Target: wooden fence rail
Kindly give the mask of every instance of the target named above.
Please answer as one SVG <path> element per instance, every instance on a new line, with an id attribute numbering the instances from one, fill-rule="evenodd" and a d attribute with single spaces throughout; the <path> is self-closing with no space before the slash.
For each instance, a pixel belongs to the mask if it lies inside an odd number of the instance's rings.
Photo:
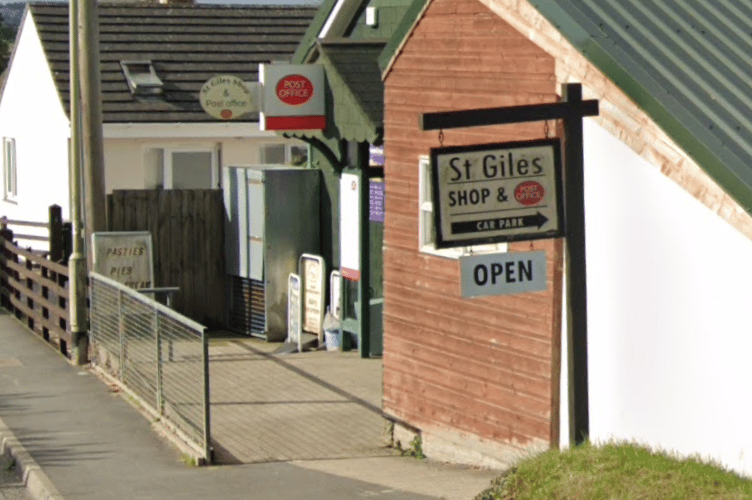
<path id="1" fill-rule="evenodd" d="M 0 217 L 0 228 L 13 230 L 13 241 L 34 242 L 34 253 L 48 256 L 51 261 L 66 263 L 71 251 L 71 223 L 63 221 L 61 207 L 53 204 L 49 209 L 49 217 L 47 222 L 39 222 L 9 219 L 5 216 Z M 46 231 L 36 231 L 37 234 L 28 234 L 29 228 L 36 229 L 43 229 Z M 28 243 L 22 246 L 28 247 Z M 38 244 L 37 242 L 46 244 Z"/>
<path id="2" fill-rule="evenodd" d="M 24 250 L 15 244 L 13 232 L 3 228 L 0 232 L 0 243 L 2 247 L 0 254 L 0 300 L 3 306 L 48 342 L 58 346 L 61 352 L 67 356 L 71 337 L 69 329 L 68 312 L 68 291 L 66 287 L 68 279 L 68 271 L 66 266 L 48 259 L 31 250 Z"/>

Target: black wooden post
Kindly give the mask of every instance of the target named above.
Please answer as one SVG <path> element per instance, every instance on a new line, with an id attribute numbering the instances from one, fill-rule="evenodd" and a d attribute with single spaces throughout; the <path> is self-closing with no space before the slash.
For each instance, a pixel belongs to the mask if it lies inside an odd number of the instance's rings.
<path id="1" fill-rule="evenodd" d="M 13 242 L 13 232 L 7 228 L 7 225 L 4 221 L 0 227 L 0 243 L 2 243 L 2 289 L 2 304 L 6 309 L 11 310 L 12 304 L 9 298 L 11 291 L 10 284 L 8 280 L 11 272 L 10 268 L 7 263 L 12 259 L 12 255 L 9 249 L 5 248 L 5 242 Z"/>
<path id="2" fill-rule="evenodd" d="M 34 318 L 35 304 L 33 298 L 33 294 L 34 282 L 31 276 L 33 272 L 33 262 L 29 257 L 25 257 L 25 265 L 27 272 L 25 280 L 26 284 L 26 305 L 29 310 L 26 320 L 28 328 L 33 331 L 35 326 Z M 28 249 L 30 253 L 32 249 Z"/>
<path id="3" fill-rule="evenodd" d="M 582 115 L 570 114 L 563 118 L 565 171 L 565 220 L 567 271 L 567 302 L 569 391 L 570 441 L 580 445 L 589 436 L 589 412 L 587 338 L 586 244 L 585 239 L 584 176 L 583 137 Z M 570 84 L 563 87 L 563 100 L 575 108 L 582 102 L 581 85 Z"/>
<path id="4" fill-rule="evenodd" d="M 589 413 L 587 347 L 586 263 L 584 203 L 584 171 L 582 119 L 586 116 L 598 115 L 598 100 L 582 101 L 581 84 L 565 84 L 562 88 L 563 102 L 555 103 L 433 113 L 427 113 L 420 116 L 420 126 L 422 130 L 432 130 L 562 119 L 565 139 L 564 151 L 565 167 L 565 225 L 567 256 L 568 347 L 570 442 L 580 445 L 589 435 Z"/>
<path id="5" fill-rule="evenodd" d="M 51 205 L 49 208 L 49 259 L 54 262 L 62 262 L 64 254 L 63 227 L 62 214 L 60 205 Z"/>

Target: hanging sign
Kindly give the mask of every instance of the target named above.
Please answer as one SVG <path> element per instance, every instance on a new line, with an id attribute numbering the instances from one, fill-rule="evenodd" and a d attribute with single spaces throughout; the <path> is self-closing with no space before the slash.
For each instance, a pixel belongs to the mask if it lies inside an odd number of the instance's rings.
<path id="1" fill-rule="evenodd" d="M 547 286 L 546 263 L 546 251 L 533 251 L 531 252 L 515 252 L 494 254 L 469 255 L 460 257 L 461 277 L 461 297 L 473 297 L 495 295 L 504 295 L 546 290 Z"/>
<path id="2" fill-rule="evenodd" d="M 206 82 L 202 87 L 199 95 L 202 108 L 210 115 L 215 118 L 226 120 L 238 118 L 248 113 L 259 111 L 258 92 L 258 87 L 252 84 L 248 84 L 238 77 L 230 75 L 217 75 Z"/>
<path id="3" fill-rule="evenodd" d="M 442 248 L 499 242 L 548 238 L 562 236 L 562 193 L 560 159 L 560 146 L 558 138 L 532 141 L 440 148 L 431 150 L 436 236 L 436 246 Z"/>
<path id="4" fill-rule="evenodd" d="M 260 125 L 262 130 L 287 130 L 324 129 L 326 125 L 325 111 L 324 72 L 323 66 L 319 64 L 305 64 L 301 65 L 281 64 L 260 64 L 259 69 L 259 81 L 263 89 L 263 109 L 260 115 Z"/>

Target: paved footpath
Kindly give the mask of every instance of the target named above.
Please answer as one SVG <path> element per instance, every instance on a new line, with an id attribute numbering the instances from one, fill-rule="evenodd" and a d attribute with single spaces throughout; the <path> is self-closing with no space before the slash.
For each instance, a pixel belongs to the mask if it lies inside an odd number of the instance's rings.
<path id="1" fill-rule="evenodd" d="M 51 348 L 3 311 L 0 315 L 0 454 L 9 449 L 17 459 L 15 467 L 24 474 L 27 491 L 21 492 L 10 483 L 0 487 L 0 499 L 22 500 L 27 492 L 37 499 L 96 500 L 122 499 L 165 500 L 223 499 L 262 500 L 349 500 L 363 498 L 382 500 L 470 500 L 487 487 L 495 472 L 458 467 L 401 457 L 370 457 L 353 459 L 294 461 L 256 464 L 190 467 L 181 462 L 180 453 L 154 431 L 149 422 L 117 393 L 113 392 L 86 368 L 72 366 Z"/>

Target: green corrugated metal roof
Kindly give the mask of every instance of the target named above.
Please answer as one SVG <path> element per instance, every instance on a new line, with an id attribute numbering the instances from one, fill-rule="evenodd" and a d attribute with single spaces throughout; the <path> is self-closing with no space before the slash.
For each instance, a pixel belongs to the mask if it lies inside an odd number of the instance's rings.
<path id="1" fill-rule="evenodd" d="M 562 34 L 577 49 L 631 98 L 731 196 L 752 215 L 752 0 L 529 0 Z M 414 0 L 379 60 L 382 70 L 387 67 L 430 0 Z"/>
<path id="2" fill-rule="evenodd" d="M 629 96 L 713 178 L 750 213 L 752 213 L 752 0 L 650 0 L 531 0 L 532 4 L 580 51 Z"/>

